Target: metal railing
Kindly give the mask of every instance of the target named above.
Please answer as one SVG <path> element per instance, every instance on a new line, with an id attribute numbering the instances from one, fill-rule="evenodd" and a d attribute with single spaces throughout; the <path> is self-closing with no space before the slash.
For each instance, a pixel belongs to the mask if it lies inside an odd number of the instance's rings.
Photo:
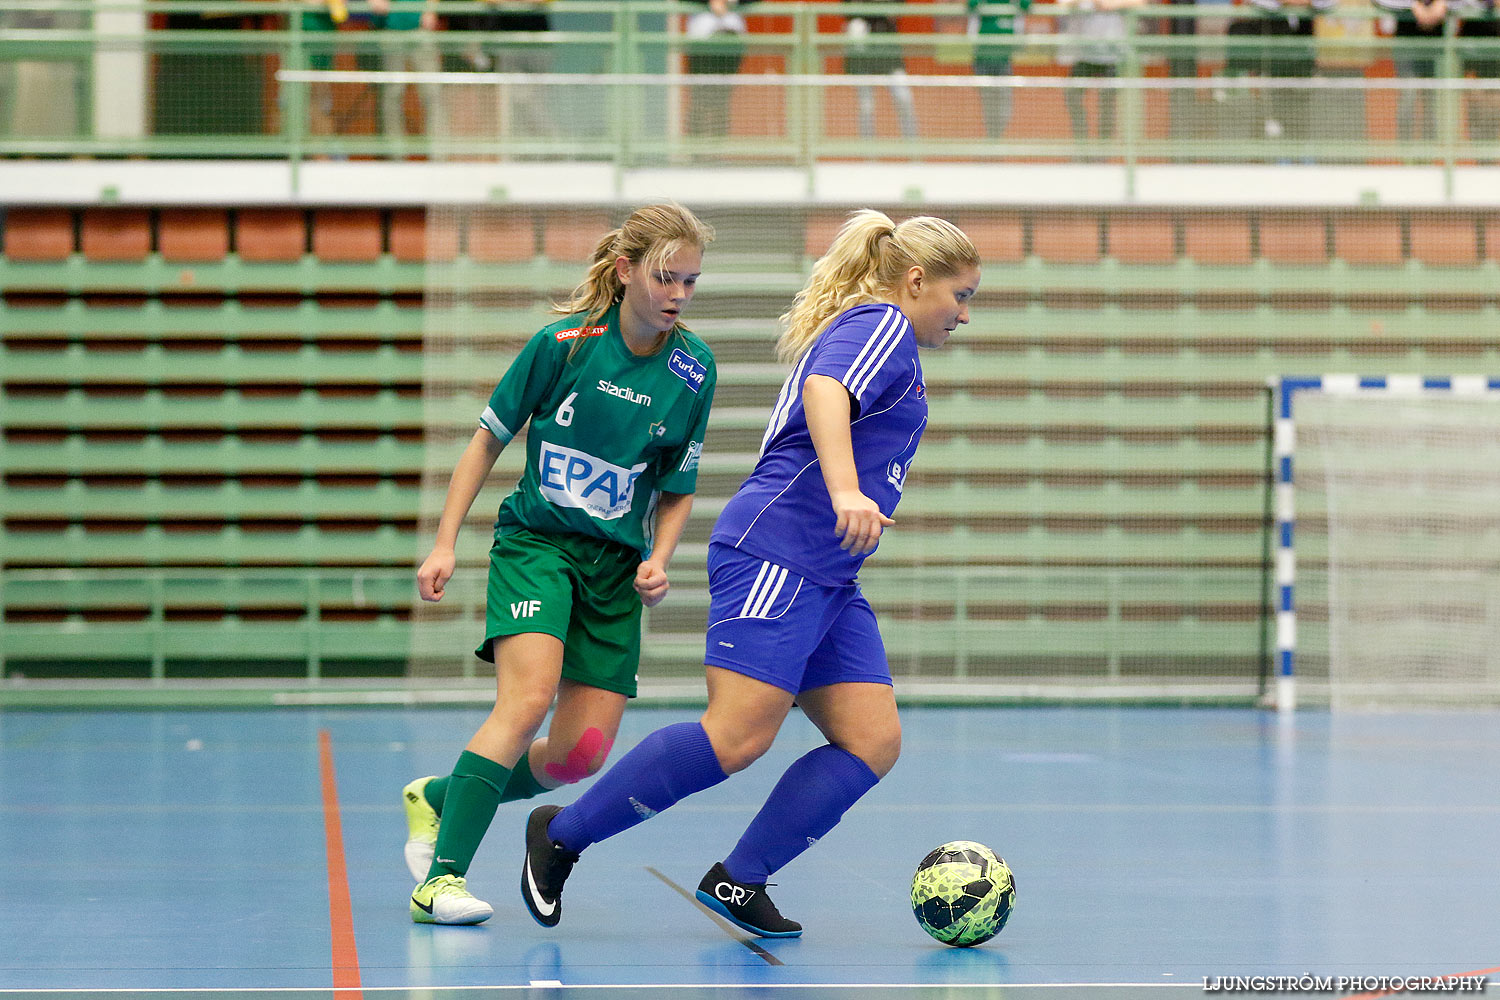
<path id="1" fill-rule="evenodd" d="M 1434 39 L 1390 39 L 1374 33 L 1375 8 L 1323 18 L 1337 29 L 1286 38 L 1224 30 L 1263 15 L 1227 5 L 1138 7 L 1121 12 L 1122 36 L 1106 42 L 1114 75 L 1077 75 L 1089 38 L 1067 33 L 1066 8 L 1031 7 L 1024 34 L 970 35 L 968 10 L 959 4 L 925 4 L 785 3 L 748 8 L 756 30 L 735 40 L 738 74 L 689 73 L 689 56 L 723 50 L 723 42 L 690 40 L 682 30 L 690 4 L 669 0 L 556 0 L 548 32 L 318 30 L 321 7 L 268 0 L 120 3 L 79 0 L 8 0 L 0 5 L 0 155 L 274 158 L 413 157 L 601 160 L 627 168 L 699 160 L 807 166 L 819 160 L 880 157 L 934 161 L 1088 161 L 1418 163 L 1446 166 L 1500 159 L 1500 38 L 1469 37 L 1457 17 Z M 857 37 L 844 32 L 850 15 L 900 13 L 914 30 Z M 883 56 L 910 75 L 843 75 Z M 1432 76 L 1381 78 L 1393 53 Z M 486 89 L 496 95 L 487 118 L 457 106 Z M 1161 34 L 1169 20 L 1194 19 L 1199 34 Z M 495 56 L 532 54 L 522 73 Z M 442 0 L 437 10 L 457 15 L 473 5 Z M 1011 4 L 994 4 L 981 13 L 1017 14 Z M 543 105 L 549 116 L 526 114 L 529 104 Z M 354 22 L 368 9 L 353 3 Z"/>

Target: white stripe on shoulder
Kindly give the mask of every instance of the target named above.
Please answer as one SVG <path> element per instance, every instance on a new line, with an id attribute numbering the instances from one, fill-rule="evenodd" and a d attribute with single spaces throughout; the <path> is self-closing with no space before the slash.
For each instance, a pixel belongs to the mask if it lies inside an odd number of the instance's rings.
<path id="1" fill-rule="evenodd" d="M 851 393 L 858 399 L 862 397 L 875 376 L 883 367 L 902 340 L 910 326 L 904 315 L 898 314 L 899 320 L 881 346 L 881 353 L 867 366 L 857 384 L 849 386 Z"/>
<path id="2" fill-rule="evenodd" d="M 503 444 L 509 443 L 514 438 L 514 432 L 507 428 L 490 407 L 487 406 L 480 418 L 479 423 L 488 430 Z"/>
<path id="3" fill-rule="evenodd" d="M 887 306 L 875 328 L 869 336 L 861 350 L 841 380 L 846 387 L 851 387 L 858 378 L 863 366 L 867 363 L 873 352 L 879 352 L 878 344 L 882 342 L 895 315 L 899 315 L 899 311 L 894 306 Z"/>
<path id="4" fill-rule="evenodd" d="M 760 451 L 763 455 L 771 439 L 786 425 L 793 407 L 800 393 L 799 387 L 801 376 L 811 352 L 803 355 L 782 387 L 762 441 Z"/>

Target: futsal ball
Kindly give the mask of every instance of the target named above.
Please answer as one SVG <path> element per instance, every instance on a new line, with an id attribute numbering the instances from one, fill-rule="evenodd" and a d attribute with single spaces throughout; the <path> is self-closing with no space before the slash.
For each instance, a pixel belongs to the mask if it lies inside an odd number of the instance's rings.
<path id="1" fill-rule="evenodd" d="M 1003 929 L 1014 906 L 1016 895 L 1014 877 L 1005 862 L 984 845 L 967 841 L 945 843 L 928 854 L 919 865 L 912 881 L 911 900 L 916 920 L 927 933 L 940 942 L 957 947 L 968 947 L 988 941 Z"/>

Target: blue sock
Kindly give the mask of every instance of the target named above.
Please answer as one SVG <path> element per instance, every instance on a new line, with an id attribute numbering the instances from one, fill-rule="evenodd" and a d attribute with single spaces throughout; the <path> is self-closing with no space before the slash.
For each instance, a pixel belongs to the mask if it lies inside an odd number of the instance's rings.
<path id="1" fill-rule="evenodd" d="M 604 773 L 581 796 L 552 819 L 547 830 L 552 839 L 576 854 L 591 844 L 614 835 L 653 816 L 683 798 L 724 781 L 726 777 L 700 722 L 694 722 L 669 725 L 648 735 Z"/>
<path id="2" fill-rule="evenodd" d="M 878 782 L 878 777 L 860 758 L 830 743 L 810 751 L 789 766 L 723 865 L 734 880 L 750 884 L 763 884 L 774 873 L 832 830 L 850 806 Z"/>

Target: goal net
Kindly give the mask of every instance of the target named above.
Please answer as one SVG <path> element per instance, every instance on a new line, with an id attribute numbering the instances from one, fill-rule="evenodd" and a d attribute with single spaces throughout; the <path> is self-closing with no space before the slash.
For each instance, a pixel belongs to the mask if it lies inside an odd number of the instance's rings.
<path id="1" fill-rule="evenodd" d="M 1500 482 L 1500 379 L 1327 376 L 1282 382 L 1283 489 L 1295 498 L 1283 514 L 1283 653 L 1288 665 L 1294 641 L 1298 680 L 1326 681 L 1332 707 L 1388 709 L 1500 705 Z M 1291 599 L 1291 544 L 1295 542 L 1296 602 Z"/>

